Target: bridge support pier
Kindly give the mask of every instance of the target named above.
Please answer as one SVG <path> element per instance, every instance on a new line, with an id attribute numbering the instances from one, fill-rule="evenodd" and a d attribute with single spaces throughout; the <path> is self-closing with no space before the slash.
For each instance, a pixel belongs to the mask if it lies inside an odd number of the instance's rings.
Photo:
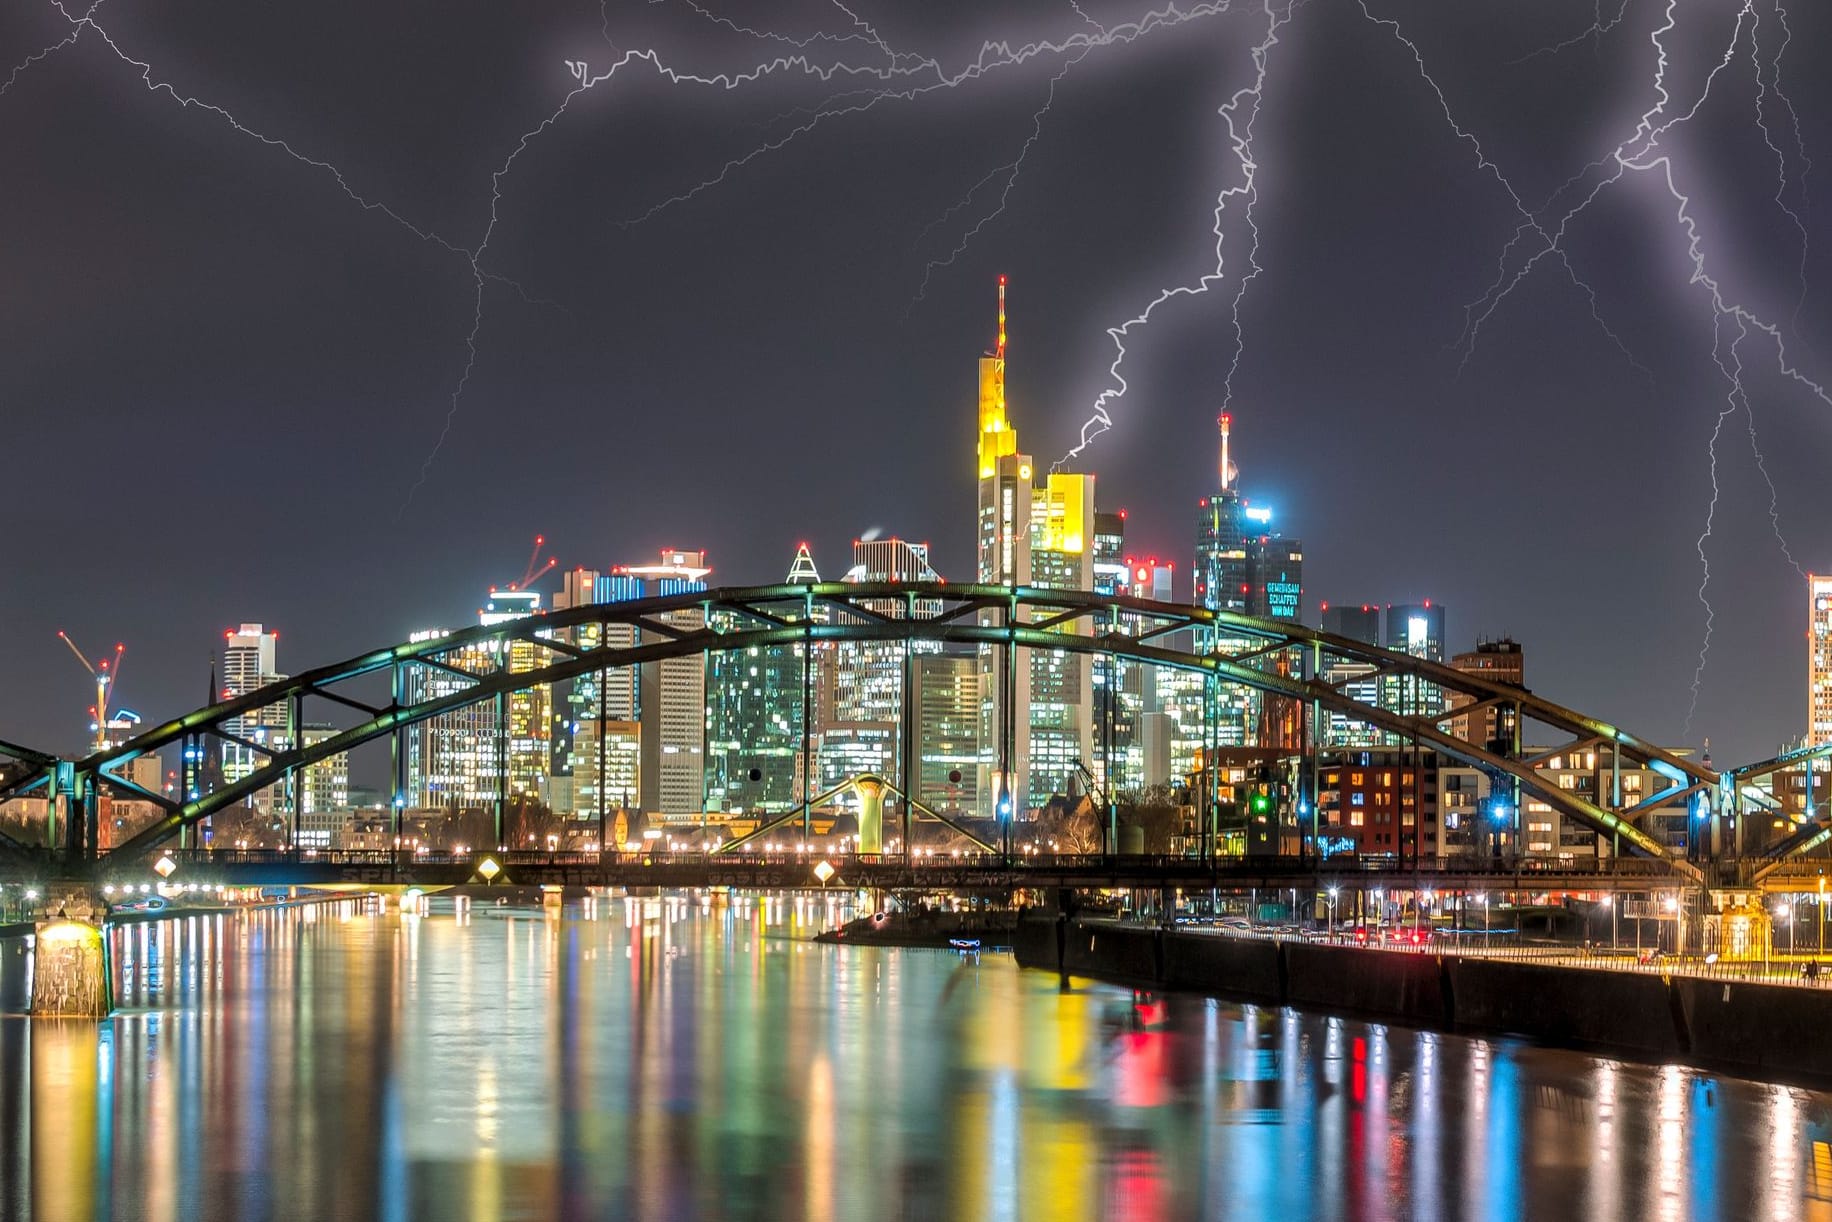
<path id="1" fill-rule="evenodd" d="M 112 988 L 106 944 L 102 929 L 107 907 L 98 894 L 83 885 L 53 885 L 45 909 L 49 917 L 35 926 L 30 1011 L 33 1018 L 104 1018 L 112 1011 Z"/>
<path id="2" fill-rule="evenodd" d="M 867 775 L 857 778 L 852 785 L 860 800 L 857 852 L 863 854 L 882 854 L 884 801 L 888 787 L 881 778 Z"/>

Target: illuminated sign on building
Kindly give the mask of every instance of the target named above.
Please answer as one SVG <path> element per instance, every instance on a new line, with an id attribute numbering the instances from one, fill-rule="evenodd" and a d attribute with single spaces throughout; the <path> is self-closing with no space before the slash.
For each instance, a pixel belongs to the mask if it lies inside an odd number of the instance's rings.
<path id="1" fill-rule="evenodd" d="M 1424 617 L 1414 616 L 1407 620 L 1407 640 L 1408 652 L 1418 655 L 1423 653 L 1429 636 L 1429 623 Z"/>
<path id="2" fill-rule="evenodd" d="M 1287 580 L 1268 581 L 1265 587 L 1268 610 L 1271 618 L 1296 620 L 1299 616 L 1302 583 Z"/>

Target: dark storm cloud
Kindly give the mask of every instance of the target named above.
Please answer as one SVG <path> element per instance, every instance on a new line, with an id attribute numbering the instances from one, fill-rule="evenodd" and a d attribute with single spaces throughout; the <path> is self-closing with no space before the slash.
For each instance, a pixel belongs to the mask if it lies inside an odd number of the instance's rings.
<path id="1" fill-rule="evenodd" d="M 476 366 L 430 478 L 396 522 L 464 363 L 473 282 L 468 261 L 355 204 L 325 175 L 147 87 L 93 35 L 32 65 L 0 99 L 1 226 L 0 395 L 9 464 L 0 736 L 69 750 L 80 741 L 81 678 L 53 634 L 130 643 L 123 698 L 151 716 L 192 707 L 222 627 L 255 619 L 281 627 L 286 670 L 467 619 L 485 586 L 518 576 L 530 534 L 545 532 L 565 564 L 627 563 L 663 545 L 707 547 L 721 580 L 776 580 L 805 536 L 828 576 L 846 569 L 850 538 L 871 526 L 931 541 L 943 573 L 965 576 L 971 548 L 973 357 L 991 340 L 993 276 L 1011 274 L 1013 412 L 1027 449 L 1049 459 L 1072 443 L 1113 357 L 1105 329 L 1212 267 L 1215 194 L 1239 178 L 1215 111 L 1249 80 L 1264 13 L 1238 10 L 1091 53 L 1064 76 L 1007 206 L 910 306 L 924 272 L 992 202 L 990 191 L 925 236 L 924 229 L 1023 145 L 1061 55 L 826 122 L 687 202 L 624 226 L 799 121 L 782 115 L 863 83 L 786 76 L 732 92 L 670 86 L 643 72 L 584 94 L 516 160 L 484 265 L 555 306 L 488 284 Z M 1525 642 L 1535 689 L 1676 743 L 1704 622 L 1696 547 L 1709 493 L 1705 449 L 1724 389 L 1672 206 L 1644 179 L 1613 188 L 1571 231 L 1570 257 L 1651 384 L 1592 322 L 1587 301 L 1555 267 L 1541 266 L 1490 318 L 1465 369 L 1451 347 L 1519 217 L 1448 125 L 1406 50 L 1346 0 L 1310 0 L 1280 36 L 1258 130 L 1262 274 L 1245 303 L 1234 440 L 1247 489 L 1306 542 L 1307 599 L 1447 602 L 1454 644 L 1508 632 Z M 563 63 L 645 46 L 709 73 L 789 50 L 720 27 L 686 6 L 254 6 L 193 2 L 103 5 L 96 19 L 161 78 L 342 169 L 357 190 L 464 248 L 479 242 L 490 214 L 490 175 L 575 84 Z M 1661 4 L 1637 0 L 1606 37 L 1515 63 L 1587 26 L 1592 5 L 1370 3 L 1411 33 L 1458 116 L 1533 205 L 1624 136 L 1648 102 Z M 1723 432 L 1711 570 L 1717 628 L 1695 729 L 1721 759 L 1761 754 L 1801 729 L 1803 588 L 1770 534 L 1768 497 L 1738 417 Z M 1087 452 L 1107 504 L 1127 506 L 1137 549 L 1187 563 L 1230 337 L 1231 281 L 1160 312 L 1131 345 L 1114 428 Z M 1782 323 L 1805 369 L 1814 368 L 1827 315 L 1818 250 L 1796 320 L 1798 235 L 1778 208 L 1746 42 L 1676 146 L 1730 290 Z M 1782 524 L 1802 564 L 1827 563 L 1826 408 L 1777 376 L 1766 351 L 1745 351 Z M 891 44 L 959 65 L 988 37 L 1061 38 L 1089 27 L 1065 4 L 860 8 Z M 1809 155 L 1832 146 L 1827 14 L 1800 5 L 1784 70 Z M 1674 95 L 1694 97 L 1735 12 L 1687 13 L 1674 45 Z M 53 6 L 23 2 L 0 15 L 7 69 L 68 32 Z M 832 6 L 718 10 L 788 36 L 859 32 Z M 815 58 L 879 62 L 857 41 L 810 44 Z M 1144 1 L 1082 6 L 1107 26 L 1145 13 Z M 1778 43 L 1778 15 L 1765 3 L 1764 61 Z M 1223 253 L 1245 250 L 1236 212 Z"/>

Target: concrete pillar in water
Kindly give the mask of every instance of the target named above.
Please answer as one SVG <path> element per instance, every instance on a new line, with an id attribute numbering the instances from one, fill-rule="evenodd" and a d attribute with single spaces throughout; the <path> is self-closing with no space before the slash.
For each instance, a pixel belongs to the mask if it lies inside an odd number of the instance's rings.
<path id="1" fill-rule="evenodd" d="M 878 854 L 882 852 L 884 799 L 888 787 L 886 782 L 877 776 L 865 775 L 854 781 L 854 789 L 860 797 L 857 850 L 860 854 Z"/>
<path id="2" fill-rule="evenodd" d="M 33 1017 L 102 1018 L 112 1010 L 112 989 L 106 945 L 100 925 L 106 916 L 106 905 L 86 887 L 52 886 L 45 909 L 52 917 L 35 925 L 30 1012 Z"/>
<path id="3" fill-rule="evenodd" d="M 557 915 L 563 906 L 563 887 L 555 885 L 543 885 L 541 889 L 543 907 L 544 911 Z"/>

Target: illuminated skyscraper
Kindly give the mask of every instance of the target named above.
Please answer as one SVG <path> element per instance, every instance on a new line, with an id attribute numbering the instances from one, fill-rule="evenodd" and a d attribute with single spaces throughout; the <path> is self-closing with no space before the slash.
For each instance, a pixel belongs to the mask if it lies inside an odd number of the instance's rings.
<path id="1" fill-rule="evenodd" d="M 261 623 L 243 623 L 237 631 L 226 631 L 222 662 L 220 699 L 226 700 L 239 697 L 285 677 L 276 671 L 277 632 L 266 631 Z M 225 723 L 225 729 L 235 737 L 279 751 L 289 747 L 286 705 L 275 704 L 238 715 Z M 271 757 L 249 745 L 225 741 L 221 747 L 222 780 L 231 784 L 251 774 Z M 253 795 L 249 802 L 259 809 L 271 812 L 279 792 L 274 786 Z"/>
<path id="2" fill-rule="evenodd" d="M 1026 585 L 1031 581 L 1029 548 L 1033 471 L 1032 458 L 1018 452 L 1018 439 L 1007 415 L 1006 387 L 1005 276 L 999 278 L 998 338 L 995 350 L 979 359 L 978 508 L 977 580 L 985 584 Z"/>
<path id="3" fill-rule="evenodd" d="M 601 813 L 598 774 L 604 774 L 602 800 L 605 810 L 622 809 L 632 801 L 625 793 L 631 776 L 637 776 L 641 786 L 635 800 L 643 811 L 677 814 L 700 812 L 705 806 L 706 664 L 696 655 L 589 672 L 575 680 L 565 702 L 565 728 L 572 741 L 564 751 L 571 780 L 570 810 L 583 819 Z M 616 567 L 608 571 L 580 568 L 566 574 L 554 605 L 559 609 L 704 591 L 709 572 L 704 551 L 663 549 L 654 563 Z M 636 627 L 626 624 L 587 625 L 567 630 L 573 644 L 591 649 L 602 643 L 611 650 L 626 650 L 646 642 Z M 705 627 L 701 608 L 689 607 L 656 615 L 657 622 L 685 632 Z M 633 769 L 611 757 L 629 747 L 633 726 L 640 741 L 640 765 Z M 594 723 L 584 746 L 579 743 L 586 721 Z M 657 631 L 648 640 L 666 639 Z"/>
<path id="4" fill-rule="evenodd" d="M 1224 412 L 1218 418 L 1220 442 L 1217 492 L 1199 500 L 1195 558 L 1195 600 L 1211 610 L 1250 614 L 1253 573 L 1250 567 L 1251 520 L 1240 492 L 1237 468 L 1230 451 L 1231 416 Z M 1175 774 L 1190 744 L 1201 750 L 1206 697 L 1202 685 L 1189 675 L 1169 674 L 1160 676 L 1162 689 L 1155 709 L 1171 718 L 1167 734 L 1158 734 L 1154 725 L 1152 759 L 1162 761 L 1164 753 L 1158 742 L 1172 742 L 1170 767 Z M 1216 722 L 1216 742 L 1225 748 L 1245 745 L 1251 736 L 1258 698 L 1250 688 L 1227 684 L 1218 690 L 1212 712 Z M 1253 647 L 1254 640 L 1216 628 L 1213 645 L 1223 652 L 1244 652 Z"/>
<path id="5" fill-rule="evenodd" d="M 1005 277 L 999 277 L 998 343 L 980 358 L 977 457 L 977 580 L 983 584 L 1093 590 L 1095 541 L 1094 476 L 1056 472 L 1037 482 L 1031 457 L 1021 452 L 1006 400 Z M 1086 656 L 1051 650 L 1028 650 L 1016 659 L 1011 675 L 1002 671 L 1002 652 L 990 647 L 980 650 L 982 797 L 994 813 L 1017 818 L 1068 788 L 1077 762 L 1089 759 L 1092 751 L 1092 683 Z M 1058 631 L 1086 633 L 1086 624 L 1066 624 Z"/>
<path id="6" fill-rule="evenodd" d="M 995 349 L 979 358 L 977 464 L 977 580 L 985 585 L 1026 586 L 1032 582 L 1030 549 L 1033 489 L 1033 460 L 1018 451 L 1018 437 L 1007 416 L 1006 381 L 1006 278 L 1000 275 L 997 343 Z M 1030 720 L 1027 681 L 1006 682 L 1000 650 L 987 646 L 980 651 L 981 741 L 981 794 L 990 811 L 1008 816 L 1021 813 L 1004 795 L 1028 793 L 1023 739 Z M 988 625 L 997 621 L 990 613 L 981 622 Z M 1009 740 L 1011 756 L 1003 755 Z"/>
<path id="7" fill-rule="evenodd" d="M 1385 611 L 1385 648 L 1431 662 L 1445 662 L 1445 608 L 1428 599 L 1420 604 L 1389 604 Z M 1381 679 L 1381 700 L 1383 707 L 1407 715 L 1434 716 L 1443 711 L 1443 692 L 1436 684 L 1420 683 L 1400 675 L 1386 675 Z"/>
<path id="8" fill-rule="evenodd" d="M 819 729 L 820 745 L 817 790 L 826 790 L 864 771 L 899 780 L 902 776 L 902 720 L 905 710 L 905 674 L 911 658 L 938 655 L 942 648 L 937 642 L 898 642 L 843 641 L 831 646 L 831 665 L 822 670 Z M 852 584 L 932 582 L 938 577 L 930 562 L 928 544 L 893 538 L 854 541 L 853 564 L 843 579 Z M 933 615 L 938 609 L 933 600 L 919 601 L 912 609 L 903 598 L 867 600 L 865 610 L 897 620 L 914 611 L 918 617 Z M 857 796 L 849 792 L 838 796 L 839 805 L 852 806 Z"/>
<path id="9" fill-rule="evenodd" d="M 480 809 L 506 796 L 493 702 L 478 702 L 414 723 L 407 730 L 408 754 L 404 792 L 396 797 L 398 804 L 417 808 Z M 418 703 L 464 692 L 476 684 L 465 675 L 484 677 L 498 669 L 497 654 L 483 645 L 476 644 L 442 654 L 439 666 L 409 664 L 404 671 L 409 702 Z M 411 633 L 409 640 L 416 643 L 450 636 L 449 629 L 431 629 Z"/>
<path id="10" fill-rule="evenodd" d="M 348 809 L 350 804 L 347 754 L 338 754 L 306 766 L 301 771 L 299 789 L 301 814 L 309 814 Z M 301 731 L 302 746 L 311 746 L 334 737 L 338 730 L 329 724 L 306 724 Z"/>
<path id="11" fill-rule="evenodd" d="M 405 793 L 398 796 L 402 805 L 427 808 L 468 809 L 504 802 L 546 800 L 552 759 L 553 701 L 551 685 L 535 684 L 496 701 L 479 702 L 409 726 Z M 456 694 L 475 685 L 466 675 L 484 678 L 501 673 L 525 673 L 539 668 L 546 660 L 545 651 L 531 641 L 475 641 L 440 658 L 440 666 L 409 664 L 404 671 L 409 697 L 414 702 Z M 535 591 L 491 590 L 478 614 L 482 626 L 499 625 L 540 613 L 541 595 Z M 410 640 L 423 641 L 450 635 L 445 629 L 414 632 Z"/>
<path id="12" fill-rule="evenodd" d="M 1811 745 L 1832 741 L 1832 576 L 1809 575 L 1809 595 L 1807 743 Z"/>
<path id="13" fill-rule="evenodd" d="M 1023 792 L 1028 810 L 1042 807 L 1054 794 L 1067 794 L 1077 785 L 1077 768 L 1095 763 L 1091 658 L 1084 653 L 1030 648 L 1028 653 L 1028 742 L 1021 736 L 1026 782 Z M 1094 588 L 1095 476 L 1052 472 L 1042 487 L 1034 488 L 1030 548 L 1033 585 L 1044 588 L 1087 591 Z M 1060 626 L 1056 631 L 1086 636 L 1091 627 L 1085 619 Z"/>
<path id="14" fill-rule="evenodd" d="M 943 813 L 977 813 L 981 805 L 976 782 L 979 754 L 980 668 L 974 655 L 926 654 L 911 659 L 915 690 L 910 702 L 915 718 L 914 738 L 919 756 L 913 779 L 918 800 Z"/>
<path id="15" fill-rule="evenodd" d="M 1248 540 L 1248 613 L 1261 618 L 1299 622 L 1302 614 L 1302 573 L 1303 551 L 1301 541 L 1270 532 Z"/>
<path id="16" fill-rule="evenodd" d="M 802 642 L 710 653 L 706 665 L 706 809 L 739 812 L 784 810 L 798 801 L 803 746 L 802 723 L 805 699 Z M 819 577 L 806 544 L 799 546 L 786 580 L 790 584 L 818 583 Z M 741 626 L 733 615 L 730 628 Z"/>
<path id="17" fill-rule="evenodd" d="M 1213 609 L 1246 613 L 1248 606 L 1249 583 L 1247 541 L 1249 535 L 1238 485 L 1238 471 L 1230 456 L 1231 415 L 1224 413 L 1218 418 L 1220 437 L 1219 490 L 1200 500 L 1196 534 L 1195 597 L 1198 604 Z"/>
<path id="18" fill-rule="evenodd" d="M 551 767 L 552 687 L 546 683 L 511 692 L 502 706 L 507 735 L 507 796 L 512 800 L 545 800 Z M 493 626 L 541 614 L 542 596 L 536 591 L 492 589 L 479 613 L 480 625 Z M 489 646 L 511 673 L 526 673 L 540 668 L 547 660 L 547 652 L 533 642 L 518 640 L 505 646 Z"/>
<path id="19" fill-rule="evenodd" d="M 1421 604 L 1388 604 L 1385 615 L 1384 648 L 1441 664 L 1445 659 L 1445 608 L 1427 599 Z"/>
<path id="20" fill-rule="evenodd" d="M 1147 666 L 1099 653 L 1091 659 L 1093 734 L 1093 752 L 1087 763 L 1105 791 L 1127 788 L 1139 774 L 1137 730 Z M 1146 567 L 1138 566 L 1140 589 L 1134 589 L 1134 566 L 1125 554 L 1126 511 L 1096 512 L 1092 561 L 1095 592 L 1106 595 L 1136 594 L 1151 597 Z M 1138 616 L 1129 613 L 1117 618 L 1120 632 L 1135 633 Z"/>
<path id="21" fill-rule="evenodd" d="M 1094 516 L 1093 554 L 1094 590 L 1099 594 L 1112 595 L 1123 592 L 1129 586 L 1129 575 L 1124 550 L 1126 511 L 1122 509 L 1114 512 L 1097 511 Z"/>
<path id="22" fill-rule="evenodd" d="M 1341 605 L 1333 606 L 1326 602 L 1322 607 L 1322 631 L 1377 647 L 1382 643 L 1381 622 L 1381 607 L 1377 604 Z"/>
<path id="23" fill-rule="evenodd" d="M 642 663 L 640 671 L 642 810 L 667 814 L 697 813 L 705 810 L 705 714 L 706 672 L 702 657 L 689 656 Z M 652 597 L 704 590 L 709 569 L 703 551 L 664 550 L 658 564 L 621 567 L 611 574 L 612 588 L 632 591 L 624 596 Z M 657 622 L 679 631 L 698 631 L 706 626 L 704 612 L 696 606 L 656 615 Z"/>

